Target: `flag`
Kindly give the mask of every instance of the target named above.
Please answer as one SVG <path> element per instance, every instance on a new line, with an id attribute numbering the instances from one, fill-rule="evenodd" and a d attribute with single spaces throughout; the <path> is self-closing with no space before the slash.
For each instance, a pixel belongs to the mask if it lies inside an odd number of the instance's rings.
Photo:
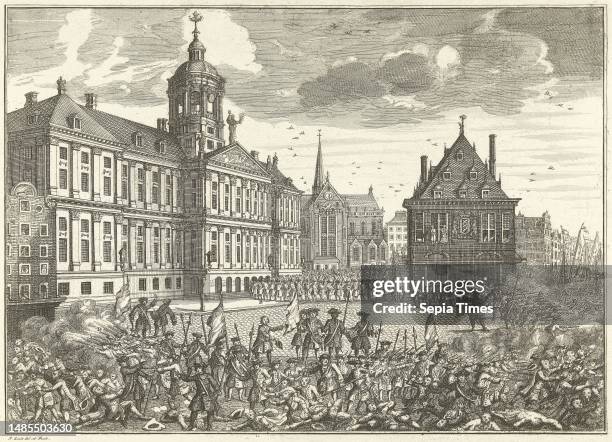
<path id="1" fill-rule="evenodd" d="M 130 309 L 131 300 L 131 296 L 129 286 L 129 282 L 128 282 L 122 286 L 122 287 L 116 294 L 116 299 L 114 309 L 114 318 L 122 321 L 127 319 L 127 315 Z"/>
<path id="2" fill-rule="evenodd" d="M 223 306 L 223 301 L 221 300 L 218 305 L 212 312 L 211 316 L 207 320 L 207 324 L 210 329 L 208 342 L 210 345 L 214 345 L 218 339 L 226 337 L 226 324 Z"/>
<path id="3" fill-rule="evenodd" d="M 293 298 L 287 307 L 286 316 L 286 322 L 284 334 L 286 334 L 296 328 L 299 321 L 299 304 L 298 297 L 296 292 L 293 297 Z"/>
<path id="4" fill-rule="evenodd" d="M 426 346 L 427 349 L 431 348 L 439 338 L 436 325 L 435 323 L 426 328 L 424 338 Z"/>

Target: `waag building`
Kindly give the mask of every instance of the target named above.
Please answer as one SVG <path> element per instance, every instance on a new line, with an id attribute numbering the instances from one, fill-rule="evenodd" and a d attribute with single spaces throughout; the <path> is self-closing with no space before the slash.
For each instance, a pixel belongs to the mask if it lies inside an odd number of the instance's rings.
<path id="1" fill-rule="evenodd" d="M 451 267 L 484 276 L 492 271 L 499 276 L 499 270 L 507 266 L 512 267 L 521 260 L 516 251 L 514 231 L 515 209 L 520 199 L 509 197 L 503 190 L 501 180 L 496 171 L 496 134 L 489 135 L 489 158 L 483 161 L 478 155 L 474 143 L 470 143 L 465 132 L 465 116 L 461 116 L 459 135 L 450 148 L 445 148 L 443 157 L 436 166 L 431 166 L 426 155 L 421 156 L 421 169 L 420 178 L 411 197 L 404 200 L 403 206 L 407 211 L 407 264 L 412 268 L 420 267 L 443 269 L 448 273 Z"/>

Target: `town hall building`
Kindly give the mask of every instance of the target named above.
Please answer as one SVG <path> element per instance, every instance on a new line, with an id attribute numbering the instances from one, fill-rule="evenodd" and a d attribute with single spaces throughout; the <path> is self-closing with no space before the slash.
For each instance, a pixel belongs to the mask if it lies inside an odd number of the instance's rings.
<path id="1" fill-rule="evenodd" d="M 12 197 L 6 204 L 6 235 L 11 239 L 6 251 L 7 272 L 12 278 L 5 288 L 7 305 L 19 305 L 79 298 L 111 300 L 126 281 L 133 296 L 185 298 L 247 291 L 254 280 L 300 272 L 300 217 L 301 191 L 281 172 L 277 155 L 260 161 L 257 151 L 248 151 L 237 139 L 237 126 L 243 121 L 230 113 L 224 122 L 225 80 L 205 58 L 206 49 L 198 37 L 197 23 L 202 17 L 194 12 L 193 40 L 188 47 L 188 58 L 168 80 L 169 116 L 158 120 L 155 128 L 98 110 L 96 94 L 86 93 L 84 106 L 68 95 L 65 79 L 58 79 L 56 95 L 39 102 L 36 91 L 26 94 L 25 106 L 7 115 L 6 184 Z M 40 281 L 44 271 L 46 283 Z"/>

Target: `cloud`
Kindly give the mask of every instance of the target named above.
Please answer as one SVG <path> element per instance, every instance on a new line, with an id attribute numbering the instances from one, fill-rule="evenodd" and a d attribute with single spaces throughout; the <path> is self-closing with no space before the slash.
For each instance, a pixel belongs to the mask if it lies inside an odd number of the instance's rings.
<path id="1" fill-rule="evenodd" d="M 214 65 L 228 65 L 240 70 L 258 73 L 263 67 L 255 61 L 256 46 L 249 38 L 249 32 L 246 28 L 235 23 L 228 12 L 220 10 L 207 10 L 203 11 L 203 20 L 199 25 L 200 39 L 205 45 L 207 49 L 205 56 L 207 60 Z M 192 39 L 193 24 L 189 19 L 188 13 L 183 19 L 183 38 L 190 43 Z"/>
<path id="2" fill-rule="evenodd" d="M 23 94 L 31 90 L 36 90 L 42 94 L 48 94 L 55 91 L 55 81 L 61 76 L 68 81 L 80 76 L 90 65 L 81 61 L 79 55 L 79 50 L 89 37 L 93 27 L 92 13 L 91 9 L 76 9 L 65 14 L 62 26 L 58 29 L 55 35 L 54 44 L 59 52 L 55 58 L 58 61 L 62 60 L 61 64 L 34 72 L 19 74 L 9 71 L 8 78 L 10 92 L 9 99 L 9 108 L 14 108 L 21 104 Z"/>

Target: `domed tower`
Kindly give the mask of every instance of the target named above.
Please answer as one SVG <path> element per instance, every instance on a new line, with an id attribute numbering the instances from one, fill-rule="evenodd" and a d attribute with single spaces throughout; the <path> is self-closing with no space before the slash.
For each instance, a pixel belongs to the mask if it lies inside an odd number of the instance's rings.
<path id="1" fill-rule="evenodd" d="M 214 66 L 204 60 L 206 49 L 203 44 L 199 41 L 197 23 L 201 21 L 203 17 L 195 11 L 189 19 L 194 22 L 193 40 L 188 47 L 189 60 L 180 65 L 172 77 L 168 79 L 169 115 L 169 131 L 180 140 L 181 145 L 189 157 L 196 157 L 200 151 L 204 153 L 222 147 L 224 143 L 223 100 L 225 80 L 219 75 Z"/>

